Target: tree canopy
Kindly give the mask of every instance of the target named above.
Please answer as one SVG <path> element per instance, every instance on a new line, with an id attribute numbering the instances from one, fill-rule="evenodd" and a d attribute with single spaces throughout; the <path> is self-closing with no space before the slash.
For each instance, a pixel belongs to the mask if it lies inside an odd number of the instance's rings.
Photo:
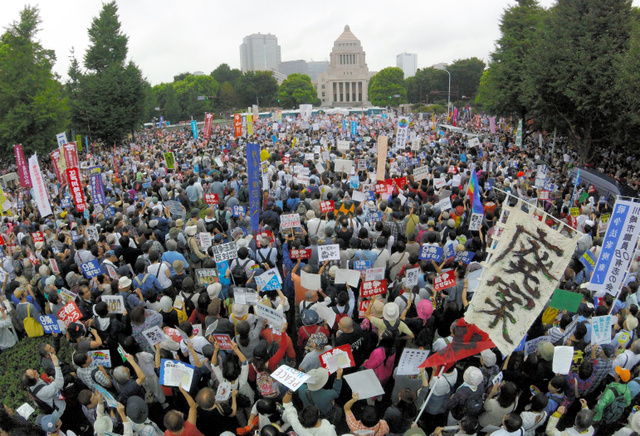
<path id="1" fill-rule="evenodd" d="M 396 106 L 407 102 L 407 90 L 404 82 L 404 73 L 402 69 L 395 67 L 388 67 L 375 74 L 370 80 L 368 90 L 369 99 L 375 106 Z"/>
<path id="2" fill-rule="evenodd" d="M 20 20 L 12 23 L 1 37 L 0 45 L 0 141 L 11 151 L 14 144 L 22 143 L 26 153 L 36 152 L 45 153 L 55 144 L 55 134 L 64 130 L 67 122 L 67 103 L 62 87 L 52 72 L 52 67 L 56 59 L 53 51 L 43 48 L 36 38 L 41 22 L 38 7 L 27 6 L 20 12 Z"/>
<path id="3" fill-rule="evenodd" d="M 271 71 L 248 71 L 241 76 L 238 80 L 235 89 L 241 105 L 248 107 L 254 104 L 265 106 L 269 106 L 276 102 L 277 96 L 278 84 Z"/>
<path id="4" fill-rule="evenodd" d="M 295 73 L 289 75 L 278 88 L 278 97 L 279 105 L 285 108 L 296 108 L 301 104 L 313 104 L 317 102 L 317 92 L 308 75 Z"/>

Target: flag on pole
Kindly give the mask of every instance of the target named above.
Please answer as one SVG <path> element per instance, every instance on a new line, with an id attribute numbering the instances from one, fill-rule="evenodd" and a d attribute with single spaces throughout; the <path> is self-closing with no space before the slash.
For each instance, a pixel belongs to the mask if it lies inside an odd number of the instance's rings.
<path id="1" fill-rule="evenodd" d="M 479 190 L 479 186 L 477 174 L 475 169 L 473 169 L 469 185 L 468 191 L 468 195 L 471 199 L 472 208 L 472 212 L 479 214 L 484 214 L 484 208 L 480 199 Z"/>

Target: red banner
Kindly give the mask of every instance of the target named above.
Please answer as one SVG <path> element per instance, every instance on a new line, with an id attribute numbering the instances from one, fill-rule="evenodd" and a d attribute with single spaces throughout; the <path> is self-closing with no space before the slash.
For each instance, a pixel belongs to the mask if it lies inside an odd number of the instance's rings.
<path id="1" fill-rule="evenodd" d="M 205 200 L 206 204 L 212 205 L 216 205 L 219 204 L 219 198 L 218 194 L 205 194 Z"/>
<path id="2" fill-rule="evenodd" d="M 452 341 L 449 345 L 438 352 L 429 356 L 418 368 L 436 367 L 445 366 L 445 371 L 457 361 L 472 355 L 478 354 L 486 349 L 492 348 L 495 346 L 486 333 L 473 324 L 469 324 L 465 322 L 464 318 L 459 318 L 455 327 Z"/>
<path id="3" fill-rule="evenodd" d="M 234 114 L 234 133 L 235 137 L 241 137 L 242 135 L 242 118 L 241 114 Z"/>
<path id="4" fill-rule="evenodd" d="M 320 201 L 321 213 L 326 213 L 330 212 L 335 211 L 334 201 L 333 200 L 330 200 L 321 202 Z"/>
<path id="5" fill-rule="evenodd" d="M 230 336 L 226 334 L 215 334 L 213 335 L 215 340 L 218 344 L 220 349 L 223 350 L 231 350 L 232 348 L 232 344 Z"/>
<path id="6" fill-rule="evenodd" d="M 272 231 L 268 230 L 257 234 L 256 236 L 256 240 L 260 241 L 263 238 L 269 238 L 270 242 L 270 243 L 274 243 L 275 241 Z"/>
<path id="7" fill-rule="evenodd" d="M 386 183 L 379 183 L 375 185 L 375 193 L 378 194 L 383 194 L 387 192 L 387 187 Z"/>
<path id="8" fill-rule="evenodd" d="M 28 168 L 28 165 L 25 159 L 23 150 L 22 145 L 19 144 L 14 146 L 14 148 L 20 184 L 24 188 L 28 188 L 32 187 L 32 185 Z"/>
<path id="9" fill-rule="evenodd" d="M 371 300 L 360 300 L 359 307 L 359 316 L 362 318 L 366 317 L 365 316 L 365 314 L 368 308 L 372 302 Z"/>
<path id="10" fill-rule="evenodd" d="M 456 286 L 457 283 L 454 269 L 447 272 L 439 275 L 434 278 L 434 290 L 435 292 L 439 291 Z"/>
<path id="11" fill-rule="evenodd" d="M 84 196 L 82 190 L 79 171 L 80 170 L 76 167 L 72 168 L 67 168 L 66 172 L 69 183 L 71 193 L 75 203 L 76 208 L 79 212 L 83 212 L 86 206 Z"/>
<path id="12" fill-rule="evenodd" d="M 290 162 L 290 156 L 285 155 L 282 159 L 283 163 L 283 164 L 288 165 Z"/>
<path id="13" fill-rule="evenodd" d="M 364 298 L 386 293 L 387 289 L 387 280 L 385 279 L 383 280 L 363 281 L 361 285 L 360 291 L 360 295 Z"/>
<path id="14" fill-rule="evenodd" d="M 311 257 L 312 253 L 312 249 L 293 249 L 291 250 L 290 251 L 290 258 L 295 260 L 302 259 L 308 259 Z"/>
<path id="15" fill-rule="evenodd" d="M 214 117 L 214 114 L 210 113 L 205 113 L 205 124 L 204 128 L 203 137 L 208 140 L 210 138 L 212 126 L 212 122 Z"/>
<path id="16" fill-rule="evenodd" d="M 64 145 L 64 156 L 67 169 L 75 167 L 75 168 L 79 168 L 77 152 L 77 147 L 75 142 L 71 142 Z"/>
<path id="17" fill-rule="evenodd" d="M 32 233 L 31 234 L 33 241 L 34 244 L 38 242 L 44 242 L 44 235 L 41 231 L 37 231 Z"/>
<path id="18" fill-rule="evenodd" d="M 61 150 L 57 149 L 50 153 L 50 156 L 56 177 L 60 182 L 62 187 L 66 186 L 66 174 L 61 174 L 59 166 L 60 156 L 60 151 Z"/>

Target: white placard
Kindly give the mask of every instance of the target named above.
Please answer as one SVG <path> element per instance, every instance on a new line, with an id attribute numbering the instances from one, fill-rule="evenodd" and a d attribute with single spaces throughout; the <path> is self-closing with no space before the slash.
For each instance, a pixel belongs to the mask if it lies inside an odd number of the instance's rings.
<path id="1" fill-rule="evenodd" d="M 366 196 L 363 192 L 357 191 L 354 190 L 353 193 L 352 200 L 360 203 L 364 203 L 366 200 Z"/>
<path id="2" fill-rule="evenodd" d="M 318 246 L 318 256 L 319 262 L 323 262 L 327 260 L 340 260 L 340 251 L 339 244 L 332 244 L 328 245 L 324 245 Z"/>
<path id="3" fill-rule="evenodd" d="M 353 160 L 335 159 L 334 164 L 335 173 L 342 173 L 351 174 L 354 162 Z"/>
<path id="4" fill-rule="evenodd" d="M 294 213 L 295 214 L 280 215 L 280 228 L 283 230 L 288 229 L 292 229 L 300 226 L 300 214 Z"/>
<path id="5" fill-rule="evenodd" d="M 185 363 L 173 360 L 163 359 L 161 363 L 160 384 L 169 387 L 178 387 L 182 386 L 186 391 L 190 390 L 194 373 L 194 367 Z"/>
<path id="6" fill-rule="evenodd" d="M 452 209 L 452 205 L 450 197 L 446 197 L 438 202 L 436 205 L 436 209 L 437 208 L 442 212 Z"/>
<path id="7" fill-rule="evenodd" d="M 567 375 L 570 371 L 573 360 L 574 348 L 570 346 L 556 346 L 554 350 L 554 354 L 552 368 L 553 373 L 563 375 Z"/>
<path id="8" fill-rule="evenodd" d="M 592 331 L 591 334 L 591 344 L 595 344 L 599 345 L 611 342 L 612 332 L 612 323 L 613 317 L 609 315 L 604 316 L 594 317 L 591 318 Z"/>
<path id="9" fill-rule="evenodd" d="M 406 275 L 405 286 L 408 287 L 413 287 L 418 285 L 419 276 L 421 269 L 419 268 L 414 268 L 405 271 Z"/>
<path id="10" fill-rule="evenodd" d="M 361 272 L 356 270 L 346 269 L 338 269 L 336 273 L 335 282 L 337 284 L 347 284 L 352 287 L 357 288 L 361 277 Z"/>
<path id="11" fill-rule="evenodd" d="M 261 318 L 266 319 L 269 324 L 276 330 L 281 331 L 283 324 L 283 314 L 272 308 L 259 303 L 254 307 L 256 311 L 256 315 Z"/>
<path id="12" fill-rule="evenodd" d="M 434 178 L 433 180 L 435 189 L 438 190 L 442 188 L 446 184 L 446 180 L 443 178 Z"/>
<path id="13" fill-rule="evenodd" d="M 320 163 L 316 163 L 318 164 L 315 164 L 316 171 L 320 174 L 324 173 L 325 171 L 324 167 Z"/>
<path id="14" fill-rule="evenodd" d="M 125 309 L 123 297 L 120 295 L 102 295 L 101 298 L 109 307 L 109 312 L 116 314 L 123 314 Z"/>
<path id="15" fill-rule="evenodd" d="M 365 281 L 383 280 L 385 277 L 385 269 L 384 267 L 380 267 L 378 268 L 371 268 L 366 270 L 365 273 Z"/>
<path id="16" fill-rule="evenodd" d="M 338 140 L 337 143 L 337 147 L 338 151 L 347 152 L 349 151 L 350 147 L 350 141 L 344 140 Z"/>
<path id="17" fill-rule="evenodd" d="M 29 403 L 25 403 L 16 409 L 16 412 L 26 420 L 28 420 L 31 415 L 35 410 Z"/>
<path id="18" fill-rule="evenodd" d="M 286 365 L 280 365 L 275 371 L 271 373 L 271 377 L 275 380 L 287 386 L 290 390 L 295 391 L 304 383 L 312 377 L 296 369 L 290 367 Z"/>
<path id="19" fill-rule="evenodd" d="M 152 348 L 158 343 L 160 343 L 167 339 L 167 337 L 159 326 L 154 326 L 142 332 L 144 336 L 149 343 Z"/>
<path id="20" fill-rule="evenodd" d="M 336 313 L 331 309 L 325 305 L 316 303 L 310 308 L 318 313 L 319 317 L 327 322 L 327 326 L 328 325 L 330 329 L 335 323 L 336 317 Z"/>
<path id="21" fill-rule="evenodd" d="M 418 167 L 413 170 L 414 181 L 419 181 L 425 179 L 427 179 L 429 175 L 429 170 L 428 166 L 421 166 L 423 167 Z"/>
<path id="22" fill-rule="evenodd" d="M 420 365 L 426 360 L 430 353 L 430 351 L 426 350 L 409 348 L 405 348 L 400 359 L 398 366 L 396 375 L 416 375 L 420 374 L 420 368 L 417 367 Z"/>
<path id="23" fill-rule="evenodd" d="M 200 243 L 201 247 L 205 248 L 205 249 L 211 246 L 212 245 L 212 241 L 211 234 L 207 232 L 200 232 L 199 235 Z"/>
<path id="24" fill-rule="evenodd" d="M 235 288 L 233 293 L 234 297 L 234 303 L 254 305 L 259 303 L 259 299 L 258 294 L 252 290 L 247 288 Z"/>
<path id="25" fill-rule="evenodd" d="M 344 378 L 352 390 L 352 392 L 359 395 L 359 399 L 361 400 L 384 394 L 384 390 L 381 385 L 379 380 L 375 373 L 371 368 L 366 370 L 360 371 L 352 374 L 344 375 Z"/>
<path id="26" fill-rule="evenodd" d="M 313 291 L 320 290 L 322 286 L 321 285 L 321 278 L 319 274 L 313 274 L 307 273 L 303 270 L 301 274 L 301 286 L 305 289 Z"/>

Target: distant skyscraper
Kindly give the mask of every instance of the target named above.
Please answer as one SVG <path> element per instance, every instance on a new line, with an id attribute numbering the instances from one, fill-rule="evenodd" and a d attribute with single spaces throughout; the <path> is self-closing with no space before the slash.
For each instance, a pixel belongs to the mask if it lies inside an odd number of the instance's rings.
<path id="1" fill-rule="evenodd" d="M 268 70 L 277 70 L 281 60 L 281 50 L 275 35 L 258 33 L 247 36 L 243 38 L 243 42 L 240 46 L 240 60 L 242 72 Z"/>
<path id="2" fill-rule="evenodd" d="M 411 77 L 415 75 L 417 71 L 417 54 L 407 53 L 402 53 L 396 56 L 396 66 L 404 71 L 404 79 Z"/>

